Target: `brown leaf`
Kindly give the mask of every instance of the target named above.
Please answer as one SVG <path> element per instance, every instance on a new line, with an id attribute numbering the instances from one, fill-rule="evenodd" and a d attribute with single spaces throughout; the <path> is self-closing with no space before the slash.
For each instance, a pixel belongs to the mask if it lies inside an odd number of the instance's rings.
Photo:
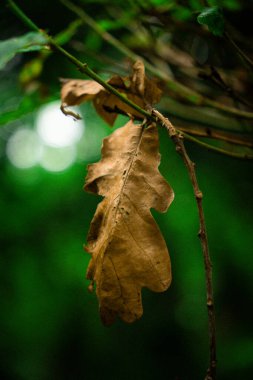
<path id="1" fill-rule="evenodd" d="M 123 113 L 131 115 L 138 118 L 142 117 L 142 115 L 131 107 L 126 104 L 120 99 L 116 96 L 106 91 L 102 91 L 93 99 L 93 103 L 97 112 L 109 125 L 113 125 L 117 117 L 119 112 L 123 112 Z M 114 76 L 107 82 L 115 88 L 120 92 L 126 94 L 127 98 L 134 102 L 142 108 L 144 107 L 144 102 L 142 98 L 135 94 L 131 92 L 127 86 L 126 86 L 125 82 L 129 78 L 125 78 L 125 80 L 119 76 Z M 108 111 L 111 110 L 111 112 Z"/>
<path id="2" fill-rule="evenodd" d="M 92 80 L 70 80 L 64 81 L 64 84 L 61 91 L 61 95 L 62 103 L 68 105 L 66 106 L 78 105 L 85 101 L 93 99 L 95 95 L 99 93 L 102 90 L 104 90 L 103 86 L 96 82 Z"/>
<path id="3" fill-rule="evenodd" d="M 134 72 L 132 78 L 125 77 L 125 78 L 115 75 L 107 82 L 120 92 L 126 95 L 126 97 L 141 108 L 145 110 L 146 102 L 152 105 L 159 102 L 163 91 L 159 89 L 154 81 L 144 77 L 145 73 L 144 66 L 141 61 L 137 61 L 134 66 Z M 117 117 L 119 112 L 127 114 L 137 118 L 143 118 L 142 114 L 135 110 L 113 94 L 106 91 L 101 91 L 93 98 L 93 103 L 97 112 L 109 125 L 113 125 Z M 143 91 L 143 95 L 139 94 Z M 126 84 L 130 81 L 129 85 Z"/>
<path id="4" fill-rule="evenodd" d="M 133 65 L 132 84 L 132 85 L 135 90 L 135 92 L 143 97 L 144 97 L 145 93 L 145 67 L 142 61 L 141 60 L 137 60 Z"/>
<path id="5" fill-rule="evenodd" d="M 80 116 L 65 108 L 68 106 L 78 105 L 87 100 L 93 100 L 93 103 L 97 112 L 109 125 L 113 125 L 119 113 L 127 114 L 137 118 L 144 118 L 141 114 L 130 106 L 124 103 L 121 99 L 105 90 L 103 86 L 96 82 L 91 80 L 68 80 L 62 79 L 63 87 L 62 85 L 61 96 L 62 104 L 61 109 L 63 113 L 79 118 Z M 108 83 L 127 97 L 127 98 L 140 107 L 144 109 L 147 102 L 152 105 L 159 102 L 162 92 L 153 80 L 148 79 L 145 75 L 145 68 L 141 60 L 137 60 L 133 66 L 133 74 L 129 77 L 121 77 L 117 75 L 108 80 Z"/>
<path id="6" fill-rule="evenodd" d="M 86 180 L 85 190 L 102 195 L 104 199 L 98 206 L 88 234 L 88 243 L 86 249 L 92 256 L 87 272 L 87 278 L 96 282 L 96 292 L 99 302 L 101 318 L 105 324 L 111 324 L 117 315 L 126 322 L 132 322 L 141 317 L 143 312 L 141 298 L 141 288 L 145 287 L 158 292 L 165 291 L 171 283 L 171 275 L 170 260 L 166 244 L 153 217 L 150 212 L 151 207 L 161 212 L 165 212 L 173 200 L 174 194 L 172 189 L 158 171 L 160 160 L 160 155 L 158 151 L 158 133 L 156 128 L 153 124 L 146 128 L 142 125 L 136 125 L 130 120 L 125 126 L 117 130 L 103 141 L 101 160 L 97 163 L 89 165 Z"/>
<path id="7" fill-rule="evenodd" d="M 149 105 L 153 105 L 159 102 L 161 97 L 162 93 L 161 89 L 158 87 L 155 80 L 151 80 L 145 76 L 145 67 L 142 61 L 138 60 L 134 63 L 133 68 L 133 73 L 131 79 L 131 88 L 132 92 L 140 96 L 141 97 L 144 104 L 148 103 Z M 142 108 L 145 108 L 139 104 Z"/>

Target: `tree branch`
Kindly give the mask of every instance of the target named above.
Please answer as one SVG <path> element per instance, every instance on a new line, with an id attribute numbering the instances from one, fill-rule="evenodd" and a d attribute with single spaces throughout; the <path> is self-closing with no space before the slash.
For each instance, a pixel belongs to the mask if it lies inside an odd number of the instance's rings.
<path id="1" fill-rule="evenodd" d="M 60 0 L 65 6 L 77 15 L 98 34 L 106 41 L 109 43 L 122 53 L 133 61 L 142 60 L 147 70 L 154 75 L 164 81 L 169 89 L 180 97 L 186 100 L 192 104 L 212 107 L 229 114 L 244 118 L 253 119 L 253 113 L 251 112 L 239 110 L 235 108 L 224 105 L 213 100 L 207 98 L 193 90 L 178 82 L 170 78 L 167 74 L 155 67 L 147 61 L 142 57 L 132 51 L 123 44 L 112 35 L 106 31 L 91 18 L 81 7 L 77 6 L 68 0 Z"/>
<path id="2" fill-rule="evenodd" d="M 215 380 L 216 376 L 216 334 L 215 321 L 214 304 L 212 278 L 212 266 L 209 253 L 207 234 L 202 203 L 203 195 L 199 188 L 195 170 L 195 165 L 189 157 L 185 148 L 182 135 L 178 133 L 174 127 L 167 118 L 166 118 L 158 111 L 149 107 L 149 110 L 156 118 L 167 130 L 170 137 L 176 146 L 176 150 L 181 156 L 189 174 L 193 189 L 197 204 L 200 223 L 200 229 L 198 235 L 201 242 L 204 263 L 206 282 L 206 303 L 208 312 L 209 332 L 209 348 L 210 352 L 209 365 L 207 372 L 206 380 Z"/>

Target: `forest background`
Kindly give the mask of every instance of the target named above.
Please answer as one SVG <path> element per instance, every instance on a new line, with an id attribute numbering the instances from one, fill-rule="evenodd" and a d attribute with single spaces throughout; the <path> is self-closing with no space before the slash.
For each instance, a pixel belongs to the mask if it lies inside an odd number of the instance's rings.
<path id="1" fill-rule="evenodd" d="M 86 78 L 60 54 L 48 50 L 19 53 L 9 60 L 10 41 L 1 55 L 0 87 L 1 243 L 1 338 L 0 342 L 1 362 L 0 379 L 30 380 L 63 379 L 165 379 L 178 380 L 203 378 L 208 364 L 208 334 L 203 263 L 198 236 L 199 223 L 195 201 L 187 172 L 165 130 L 160 129 L 161 172 L 174 189 L 175 200 L 166 214 L 153 213 L 167 242 L 172 262 L 173 283 L 166 293 L 143 292 L 144 316 L 131 326 L 118 321 L 108 329 L 101 324 L 96 297 L 87 291 L 88 281 L 84 278 L 90 256 L 82 249 L 98 199 L 82 191 L 88 163 L 99 161 L 102 138 L 125 123 L 127 117 L 120 115 L 112 129 L 97 115 L 91 103 L 80 104 L 78 111 L 83 120 L 76 122 L 60 113 L 60 78 Z M 243 157 L 237 158 L 211 150 L 191 141 L 186 141 L 187 152 L 195 163 L 203 200 L 213 268 L 213 277 L 216 311 L 218 379 L 251 379 L 253 368 L 252 303 L 252 216 L 253 206 L 252 162 L 246 158 L 252 154 L 251 147 L 198 136 L 201 131 L 228 131 L 250 144 L 252 140 L 252 121 L 207 107 L 196 106 L 179 94 L 165 90 L 165 97 L 157 107 L 179 128 L 187 129 L 201 141 Z M 242 111 L 252 111 L 252 70 L 228 39 L 199 24 L 196 18 L 205 7 L 221 6 L 229 35 L 247 55 L 252 57 L 252 1 L 225 0 L 221 1 L 133 1 L 82 0 L 74 1 L 101 27 L 123 44 L 172 78 L 216 101 Z M 106 79 L 113 74 L 128 75 L 131 71 L 131 60 L 102 38 L 100 34 L 59 1 L 20 0 L 18 4 L 39 27 L 48 31 L 70 52 Z M 0 39 L 4 41 L 30 32 L 2 1 L 0 24 Z"/>

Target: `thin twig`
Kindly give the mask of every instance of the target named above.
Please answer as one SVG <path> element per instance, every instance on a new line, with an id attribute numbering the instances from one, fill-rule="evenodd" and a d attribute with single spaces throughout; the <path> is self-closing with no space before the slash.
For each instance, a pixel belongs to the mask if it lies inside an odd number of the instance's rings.
<path id="1" fill-rule="evenodd" d="M 186 140 L 192 141 L 194 140 L 190 140 L 193 135 L 227 142 L 235 145 L 239 145 L 248 148 L 253 148 L 253 139 L 246 138 L 237 134 L 226 133 L 226 132 L 212 130 L 211 128 L 200 128 L 192 126 L 193 125 L 188 126 L 183 126 L 181 125 L 174 128 L 184 136 Z M 115 113 L 120 114 L 126 116 L 130 115 L 116 106 L 112 107 L 105 105 L 102 107 L 109 113 Z M 135 115 L 135 120 L 143 120 L 143 118 L 140 114 L 140 116 Z M 236 152 L 229 152 L 222 150 L 221 153 L 230 155 L 230 153 L 234 153 Z M 238 157 L 236 153 L 236 158 L 242 158 L 242 154 Z M 152 115 L 150 115 L 150 120 L 152 120 Z M 209 143 L 207 148 L 209 150 Z M 212 146 L 212 148 L 218 148 L 213 146 Z M 199 142 L 203 142 L 200 139 Z M 221 147 L 217 149 L 222 149 Z"/>
<path id="2" fill-rule="evenodd" d="M 253 64 L 252 60 L 248 57 L 236 43 L 232 38 L 228 32 L 225 32 L 224 35 L 225 39 L 230 42 L 230 43 L 233 47 L 237 53 L 243 60 L 252 71 L 253 68 Z"/>
<path id="3" fill-rule="evenodd" d="M 251 112 L 239 110 L 235 108 L 219 103 L 213 100 L 207 98 L 202 95 L 171 78 L 165 73 L 161 70 L 155 67 L 147 61 L 142 57 L 132 51 L 112 35 L 106 31 L 91 18 L 84 10 L 84 9 L 74 4 L 68 0 L 60 0 L 65 6 L 77 15 L 99 35 L 107 42 L 113 46 L 119 51 L 133 61 L 142 60 L 145 65 L 146 69 L 152 74 L 164 81 L 169 89 L 176 94 L 181 98 L 185 99 L 192 104 L 200 106 L 206 105 L 232 115 L 236 115 L 243 118 L 253 119 L 253 113 Z"/>
<path id="4" fill-rule="evenodd" d="M 200 146 L 207 149 L 207 150 L 216 152 L 223 155 L 239 159 L 250 160 L 252 160 L 253 159 L 253 155 L 246 153 L 240 153 L 232 151 L 225 150 L 225 149 L 214 146 L 204 142 L 179 130 L 180 134 L 183 136 L 185 140 L 190 141 L 196 143 Z"/>
<path id="5" fill-rule="evenodd" d="M 221 131 L 217 130 L 217 131 L 207 127 L 208 128 L 201 128 L 190 125 L 191 126 L 184 126 L 180 125 L 180 126 L 177 125 L 176 129 L 187 133 L 193 135 L 223 141 L 237 145 L 244 146 L 244 147 L 253 148 L 253 140 L 250 138 L 245 138 L 245 137 L 238 134 L 234 134 Z"/>
<path id="6" fill-rule="evenodd" d="M 208 126 L 212 129 L 218 130 L 226 132 L 236 133 L 242 135 L 249 135 L 251 127 L 249 126 L 243 128 L 241 119 L 240 122 L 237 118 L 233 117 L 226 117 L 206 108 L 202 108 L 184 104 L 177 103 L 173 98 L 163 97 L 159 105 L 163 111 L 162 114 L 166 113 L 170 117 L 175 117 L 178 119 L 186 121 L 196 125 L 197 124 L 204 127 Z"/>
<path id="7" fill-rule="evenodd" d="M 227 84 L 221 76 L 219 72 L 214 66 L 210 66 L 210 71 L 211 72 L 207 73 L 204 71 L 199 73 L 199 77 L 205 80 L 209 80 L 212 82 L 228 95 L 231 99 L 236 100 L 248 107 L 252 107 L 252 105 L 249 101 L 245 99 L 239 94 L 230 86 Z"/>
<path id="8" fill-rule="evenodd" d="M 176 150 L 181 156 L 188 171 L 192 185 L 197 204 L 200 223 L 200 229 L 198 235 L 201 242 L 204 263 L 206 282 L 206 292 L 209 328 L 209 351 L 210 349 L 209 367 L 207 371 L 206 380 L 216 380 L 216 335 L 214 305 L 212 277 L 212 266 L 209 253 L 207 234 L 202 203 L 203 195 L 199 188 L 195 170 L 195 165 L 189 157 L 185 148 L 182 135 L 180 135 L 168 119 L 164 117 L 161 113 L 154 109 L 150 108 L 149 110 L 156 118 L 167 130 L 170 137 L 176 146 Z"/>

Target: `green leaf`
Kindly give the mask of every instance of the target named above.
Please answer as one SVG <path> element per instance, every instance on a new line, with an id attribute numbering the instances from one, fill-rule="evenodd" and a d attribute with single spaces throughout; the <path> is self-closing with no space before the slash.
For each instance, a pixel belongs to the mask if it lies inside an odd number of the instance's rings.
<path id="1" fill-rule="evenodd" d="M 224 31 L 224 20 L 223 15 L 221 10 L 222 9 L 217 6 L 209 8 L 206 8 L 198 15 L 197 20 L 200 24 L 205 25 L 207 25 L 210 32 L 214 34 L 216 36 L 222 36 L 222 35 Z"/>
<path id="2" fill-rule="evenodd" d="M 0 41 L 0 70 L 3 69 L 7 62 L 11 60 L 17 53 L 35 51 L 41 50 L 47 43 L 46 38 L 42 34 L 35 32 L 31 32 L 24 35 L 6 40 Z"/>

